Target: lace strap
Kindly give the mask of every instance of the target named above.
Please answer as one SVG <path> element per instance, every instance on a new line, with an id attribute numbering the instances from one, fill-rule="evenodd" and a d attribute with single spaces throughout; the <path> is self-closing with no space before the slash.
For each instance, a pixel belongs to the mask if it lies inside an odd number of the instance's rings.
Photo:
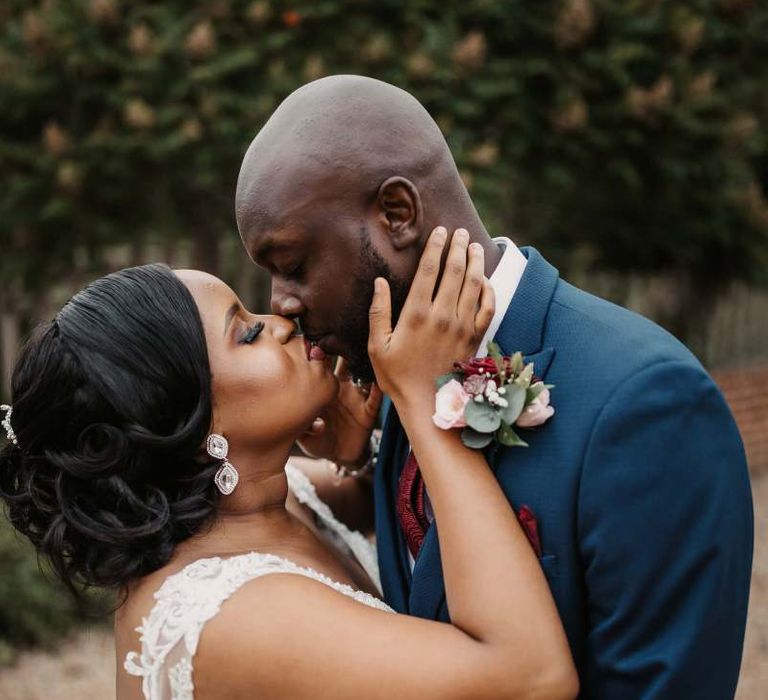
<path id="1" fill-rule="evenodd" d="M 143 677 L 142 688 L 146 700 L 192 700 L 192 662 L 204 624 L 217 614 L 222 604 L 245 583 L 261 576 L 276 573 L 291 573 L 314 579 L 362 603 L 381 610 L 393 612 L 386 604 L 367 593 L 335 581 L 311 568 L 302 567 L 290 561 L 274 555 L 253 552 L 224 559 L 217 557 L 198 560 L 167 579 L 155 594 L 156 604 L 136 631 L 140 633 L 141 653 L 130 652 L 123 663 L 128 674 Z M 172 658 L 174 664 L 164 672 L 166 662 Z"/>
<path id="2" fill-rule="evenodd" d="M 352 530 L 336 518 L 329 506 L 318 497 L 315 487 L 305 473 L 295 466 L 288 463 L 285 468 L 290 491 L 294 494 L 298 501 L 312 510 L 320 519 L 324 526 L 335 534 L 349 549 L 381 592 L 377 553 L 375 547 L 361 532 Z"/>

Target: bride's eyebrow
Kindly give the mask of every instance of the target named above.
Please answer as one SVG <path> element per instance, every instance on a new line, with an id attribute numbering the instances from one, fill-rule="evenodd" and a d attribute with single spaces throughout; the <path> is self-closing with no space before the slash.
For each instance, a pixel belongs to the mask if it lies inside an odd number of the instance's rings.
<path id="1" fill-rule="evenodd" d="M 226 335 L 229 326 L 232 320 L 237 314 L 241 310 L 241 306 L 239 302 L 235 301 L 229 308 L 225 314 L 224 329 L 224 335 Z"/>

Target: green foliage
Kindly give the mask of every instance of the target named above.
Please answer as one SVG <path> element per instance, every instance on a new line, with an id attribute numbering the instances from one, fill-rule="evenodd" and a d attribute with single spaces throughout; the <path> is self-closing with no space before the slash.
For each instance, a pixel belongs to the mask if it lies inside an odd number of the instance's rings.
<path id="1" fill-rule="evenodd" d="M 477 432 L 486 433 L 492 433 L 499 428 L 501 422 L 501 418 L 498 411 L 493 408 L 490 404 L 484 401 L 481 403 L 472 400 L 467 403 L 464 412 L 464 417 L 468 426 Z"/>
<path id="2" fill-rule="evenodd" d="M 768 5 L 750 0 L 626 0 L 563 0 L 554 3 L 480 0 L 284 0 L 166 0 L 162 2 L 115 0 L 7 0 L 0 10 L 0 228 L 3 250 L 0 279 L 21 278 L 26 289 L 43 287 L 72 266 L 74 252 L 83 247 L 95 255 L 105 242 L 180 236 L 197 241 L 201 251 L 218 237 L 233 236 L 232 200 L 239 162 L 249 141 L 282 98 L 302 83 L 329 73 L 354 72 L 378 77 L 409 89 L 426 105 L 443 129 L 490 230 L 540 245 L 562 268 L 599 266 L 631 270 L 679 269 L 713 281 L 759 274 L 767 262 L 768 82 Z M 213 268 L 216 260 L 209 254 L 197 260 Z"/>
<path id="3" fill-rule="evenodd" d="M 508 424 L 502 423 L 499 430 L 498 439 L 501 444 L 510 447 L 527 447 L 528 443 L 521 439 L 512 427 Z"/>
<path id="4" fill-rule="evenodd" d="M 436 388 L 437 390 L 441 389 L 444 385 L 453 380 L 461 382 L 463 378 L 463 374 L 456 372 L 452 372 L 439 376 L 436 380 Z"/>
<path id="5" fill-rule="evenodd" d="M 504 386 L 505 393 L 503 397 L 507 400 L 508 405 L 499 411 L 502 422 L 508 426 L 512 426 L 517 420 L 522 412 L 528 401 L 527 394 L 527 390 L 517 383 L 511 383 Z"/>
<path id="6" fill-rule="evenodd" d="M 491 443 L 494 437 L 494 433 L 487 433 L 479 432 L 469 427 L 462 429 L 461 438 L 464 445 L 473 449 L 483 449 Z"/>
<path id="7" fill-rule="evenodd" d="M 88 617 L 92 619 L 93 611 L 86 613 L 82 606 L 77 605 L 67 590 L 42 570 L 32 546 L 14 532 L 4 516 L 0 514 L 0 561 L 2 565 L 0 572 L 0 665 L 12 660 L 16 649 L 31 646 L 47 646 L 55 643 L 74 626 L 81 623 Z M 100 619 L 107 619 L 106 613 Z M 90 601 L 96 602 L 91 596 Z"/>

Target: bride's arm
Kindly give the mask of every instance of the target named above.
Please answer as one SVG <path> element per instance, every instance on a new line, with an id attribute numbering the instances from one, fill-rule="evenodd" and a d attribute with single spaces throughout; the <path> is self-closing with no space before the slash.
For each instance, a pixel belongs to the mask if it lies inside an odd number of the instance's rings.
<path id="1" fill-rule="evenodd" d="M 562 626 L 539 563 L 513 512 L 482 455 L 463 446 L 456 434 L 437 429 L 431 422 L 435 376 L 481 336 L 492 315 L 492 292 L 482 281 L 482 252 L 471 248 L 466 272 L 466 243 L 454 240 L 436 299 L 431 301 L 444 243 L 432 235 L 396 330 L 389 329 L 389 294 L 379 279 L 373 307 L 370 350 L 380 384 L 393 398 L 423 472 L 437 520 L 447 599 L 452 625 L 378 611 L 358 603 L 317 582 L 292 575 L 270 575 L 246 585 L 205 628 L 195 663 L 196 697 L 214 697 L 249 690 L 256 696 L 303 698 L 493 699 L 506 698 L 574 698 L 578 691 L 578 681 Z M 476 311 L 477 298 L 484 287 L 480 312 Z"/>
<path id="2" fill-rule="evenodd" d="M 373 509 L 373 487 L 372 480 L 368 474 L 362 475 L 357 478 L 336 476 L 331 470 L 332 462 L 304 457 L 292 457 L 288 463 L 303 471 L 314 487 L 320 500 L 329 506 L 335 517 L 350 528 L 366 535 L 372 534 L 374 528 Z M 303 508 L 293 494 L 289 492 L 286 506 L 293 512 L 301 512 Z"/>
<path id="3" fill-rule="evenodd" d="M 382 393 L 375 383 L 363 389 L 353 381 L 346 360 L 338 358 L 335 372 L 338 382 L 337 395 L 297 443 L 306 458 L 294 457 L 294 462 L 308 477 L 313 484 L 320 499 L 330 507 L 335 516 L 349 527 L 367 534 L 372 533 L 374 525 L 372 479 L 364 470 L 370 454 L 370 441 L 382 403 Z M 356 479 L 350 476 L 341 479 L 328 468 L 334 464 L 354 472 L 360 470 L 364 471 Z M 289 497 L 289 504 L 294 500 Z"/>

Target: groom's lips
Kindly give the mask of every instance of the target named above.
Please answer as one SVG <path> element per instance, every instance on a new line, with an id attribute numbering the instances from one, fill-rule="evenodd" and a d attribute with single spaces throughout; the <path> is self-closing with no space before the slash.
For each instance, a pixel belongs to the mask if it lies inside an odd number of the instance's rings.
<path id="1" fill-rule="evenodd" d="M 341 355 L 341 350 L 338 346 L 333 340 L 331 336 L 324 336 L 319 339 L 317 343 L 320 348 L 328 355 Z"/>
<path id="2" fill-rule="evenodd" d="M 306 334 L 305 337 L 311 345 L 317 346 L 326 355 L 340 355 L 340 349 L 334 341 L 333 336 L 329 334 L 319 335 Z"/>

